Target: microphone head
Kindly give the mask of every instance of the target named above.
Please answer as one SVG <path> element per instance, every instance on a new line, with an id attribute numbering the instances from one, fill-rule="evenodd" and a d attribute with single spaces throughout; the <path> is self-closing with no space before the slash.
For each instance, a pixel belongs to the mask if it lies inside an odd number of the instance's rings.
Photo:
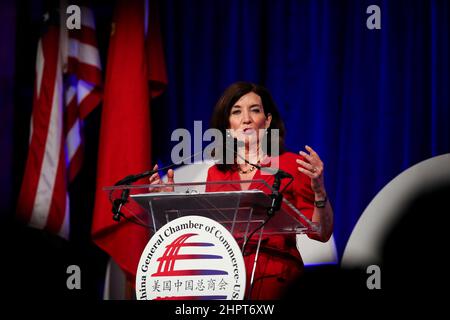
<path id="1" fill-rule="evenodd" d="M 263 172 L 265 172 L 272 175 L 278 174 L 277 173 L 279 170 L 275 168 L 269 167 L 260 167 L 260 170 Z"/>
<path id="2" fill-rule="evenodd" d="M 268 173 L 272 175 L 278 176 L 280 178 L 293 178 L 291 174 L 286 172 L 282 170 L 277 168 L 267 167 L 260 167 L 260 170 Z"/>
<path id="3" fill-rule="evenodd" d="M 293 176 L 289 173 L 282 170 L 278 170 L 277 174 L 281 176 L 279 177 L 286 178 L 293 178 Z"/>

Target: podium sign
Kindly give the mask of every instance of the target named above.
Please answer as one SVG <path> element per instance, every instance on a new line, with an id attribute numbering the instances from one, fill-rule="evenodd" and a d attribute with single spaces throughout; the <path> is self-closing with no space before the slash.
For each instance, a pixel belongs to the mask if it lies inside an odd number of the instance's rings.
<path id="1" fill-rule="evenodd" d="M 185 216 L 171 221 L 159 229 L 149 241 L 142 254 L 138 267 L 136 279 L 136 297 L 140 300 L 164 300 L 168 299 L 187 300 L 240 300 L 244 298 L 246 279 L 244 260 L 238 245 L 232 235 L 219 223 L 211 219 L 199 216 Z"/>

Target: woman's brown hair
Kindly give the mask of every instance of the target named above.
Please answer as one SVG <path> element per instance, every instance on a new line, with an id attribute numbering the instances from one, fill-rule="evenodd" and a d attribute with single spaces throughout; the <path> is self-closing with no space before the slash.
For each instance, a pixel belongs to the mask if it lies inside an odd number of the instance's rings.
<path id="1" fill-rule="evenodd" d="M 267 130 L 267 143 L 262 143 L 263 146 L 267 145 L 267 150 L 263 150 L 270 156 L 275 156 L 272 152 L 272 146 L 274 143 L 278 143 L 280 154 L 284 152 L 284 146 L 285 128 L 277 107 L 271 95 L 267 89 L 262 86 L 247 82 L 235 82 L 226 89 L 216 104 L 213 113 L 211 121 L 211 128 L 219 129 L 222 134 L 223 140 L 221 143 L 221 147 L 213 156 L 217 159 L 224 159 L 226 152 L 233 152 L 226 150 L 226 141 L 227 137 L 226 130 L 229 129 L 229 121 L 231 108 L 241 97 L 248 93 L 253 92 L 258 95 L 261 99 L 266 118 L 271 113 L 272 119 L 269 127 Z M 231 164 L 226 164 L 225 161 L 220 161 L 218 165 L 219 170 L 226 171 L 232 169 L 233 165 Z M 278 141 L 273 141 L 274 139 L 271 132 L 274 129 L 279 129 Z M 236 151 L 236 143 L 233 143 L 234 147 Z"/>

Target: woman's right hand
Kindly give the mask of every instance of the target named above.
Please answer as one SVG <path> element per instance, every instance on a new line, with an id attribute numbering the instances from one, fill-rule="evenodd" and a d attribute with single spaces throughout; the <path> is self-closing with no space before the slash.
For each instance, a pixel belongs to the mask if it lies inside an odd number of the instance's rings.
<path id="1" fill-rule="evenodd" d="M 149 188 L 149 192 L 171 192 L 175 191 L 173 186 L 168 186 L 166 187 L 161 187 Z M 156 184 L 163 184 L 163 183 L 160 176 L 158 172 L 155 172 L 151 177 L 150 175 L 149 181 L 151 185 Z M 174 171 L 170 168 L 167 172 L 167 183 L 165 184 L 174 184 Z M 156 164 L 153 169 L 153 170 L 157 170 L 158 169 L 158 165 Z"/>

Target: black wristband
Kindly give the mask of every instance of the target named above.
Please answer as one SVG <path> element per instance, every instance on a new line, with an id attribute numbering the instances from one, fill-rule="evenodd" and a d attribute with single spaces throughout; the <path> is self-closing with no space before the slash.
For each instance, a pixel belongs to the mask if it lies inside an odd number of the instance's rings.
<path id="1" fill-rule="evenodd" d="M 314 201 L 314 206 L 317 208 L 324 208 L 326 205 L 327 199 L 328 201 L 327 196 L 324 196 L 326 197 L 322 200 Z"/>

